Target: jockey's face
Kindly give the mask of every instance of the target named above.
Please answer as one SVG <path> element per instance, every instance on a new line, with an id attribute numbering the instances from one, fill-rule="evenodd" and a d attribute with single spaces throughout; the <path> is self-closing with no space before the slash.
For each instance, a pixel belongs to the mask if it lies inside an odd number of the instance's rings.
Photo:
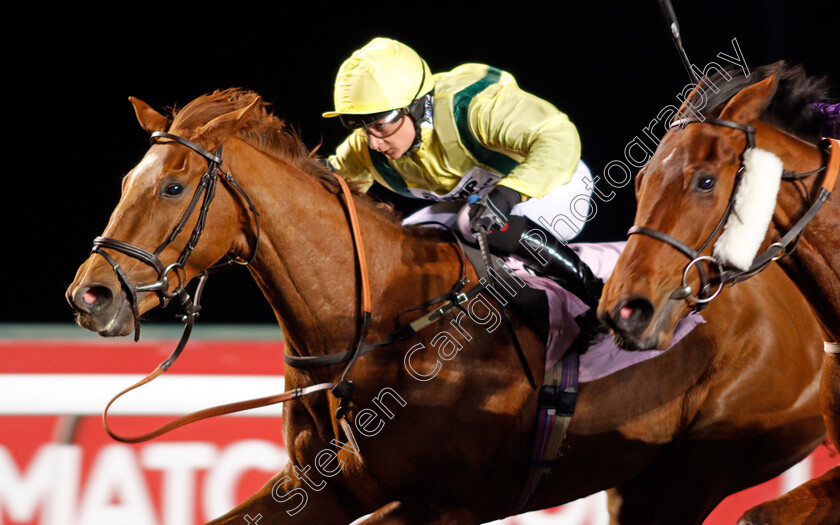
<path id="1" fill-rule="evenodd" d="M 380 127 L 378 122 L 370 125 L 366 127 L 368 142 L 371 148 L 382 153 L 388 158 L 392 160 L 398 159 L 410 149 L 415 140 L 415 128 L 412 120 L 410 116 L 403 114 L 401 118 L 397 121 L 384 123 Z"/>

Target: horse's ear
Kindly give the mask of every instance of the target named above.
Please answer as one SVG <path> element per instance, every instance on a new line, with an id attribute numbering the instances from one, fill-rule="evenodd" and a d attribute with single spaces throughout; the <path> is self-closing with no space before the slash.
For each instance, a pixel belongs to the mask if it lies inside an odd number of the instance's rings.
<path id="1" fill-rule="evenodd" d="M 134 97 L 129 97 L 129 100 L 133 106 L 138 121 L 142 128 L 150 134 L 157 131 L 166 131 L 170 123 L 169 119 L 159 113 L 143 101 Z"/>
<path id="2" fill-rule="evenodd" d="M 775 93 L 777 86 L 778 70 L 765 79 L 750 86 L 742 90 L 730 99 L 720 114 L 720 118 L 744 124 L 748 124 L 757 119 L 766 108 Z"/>
<path id="3" fill-rule="evenodd" d="M 214 143 L 222 142 L 226 138 L 236 133 L 248 120 L 252 112 L 257 108 L 263 105 L 262 99 L 258 96 L 247 106 L 235 111 L 218 116 L 197 130 L 197 136 L 200 136 Z"/>

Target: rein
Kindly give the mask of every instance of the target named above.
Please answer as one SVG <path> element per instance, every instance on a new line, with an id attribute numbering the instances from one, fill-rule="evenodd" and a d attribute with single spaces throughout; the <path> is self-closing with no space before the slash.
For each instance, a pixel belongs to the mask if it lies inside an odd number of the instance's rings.
<path id="1" fill-rule="evenodd" d="M 108 434 L 118 441 L 129 443 L 146 441 L 187 423 L 215 415 L 216 413 L 195 417 L 217 409 L 209 409 L 177 420 L 156 431 L 133 438 L 118 436 L 110 428 L 107 421 L 107 415 L 111 405 L 124 394 L 152 380 L 167 370 L 181 354 L 189 339 L 194 323 L 200 312 L 200 297 L 209 275 L 236 265 L 247 266 L 255 260 L 260 240 L 259 215 L 246 191 L 237 183 L 232 174 L 221 169 L 222 159 L 222 145 L 219 146 L 215 154 L 210 153 L 199 145 L 179 136 L 163 132 L 153 132 L 150 139 L 151 144 L 157 144 L 159 139 L 170 139 L 187 147 L 204 157 L 208 162 L 208 167 L 201 179 L 186 210 L 167 238 L 152 253 L 124 241 L 106 237 L 95 237 L 92 252 L 101 255 L 110 264 L 128 297 L 134 318 L 134 341 L 140 340 L 140 325 L 137 295 L 142 292 L 157 292 L 161 307 L 166 306 L 171 298 L 178 297 L 184 312 L 182 320 L 185 324 L 180 340 L 171 355 L 145 378 L 116 395 L 107 405 L 103 413 L 103 423 Z M 200 238 L 204 228 L 210 204 L 213 200 L 220 175 L 222 180 L 241 195 L 253 217 L 256 229 L 256 241 L 250 257 L 246 262 L 227 255 L 225 261 L 214 265 L 199 274 L 199 279 L 193 299 L 186 290 L 186 265 Z M 135 285 L 106 249 L 116 251 L 145 263 L 157 272 L 158 281 Z M 189 239 L 176 262 L 165 267 L 159 257 L 166 247 L 173 243 L 195 211 L 201 199 L 201 204 L 197 221 Z M 179 281 L 176 288 L 170 292 L 169 274 L 175 271 Z M 243 410 L 252 406 L 235 409 Z M 234 404 L 242 405 L 250 402 Z"/>
<path id="2" fill-rule="evenodd" d="M 287 365 L 299 368 L 310 368 L 348 362 L 338 383 L 323 383 L 293 389 L 280 394 L 208 408 L 179 417 L 150 432 L 135 436 L 121 436 L 111 430 L 107 418 L 109 409 L 117 399 L 163 374 L 177 359 L 186 345 L 200 309 L 200 295 L 209 274 L 229 267 L 234 264 L 247 265 L 255 260 L 260 237 L 259 215 L 245 190 L 235 180 L 231 174 L 221 169 L 222 145 L 213 155 L 192 141 L 169 133 L 155 132 L 150 139 L 153 145 L 159 139 L 170 139 L 191 149 L 204 157 L 208 162 L 208 167 L 186 210 L 168 237 L 153 253 L 126 242 L 106 237 L 96 237 L 92 252 L 101 255 L 111 265 L 130 301 L 135 321 L 135 341 L 139 339 L 139 320 L 137 294 L 141 292 L 157 292 L 161 306 L 166 306 L 171 298 L 178 296 L 185 313 L 182 317 L 185 327 L 177 346 L 170 356 L 148 375 L 112 398 L 103 410 L 103 424 L 108 435 L 119 442 L 130 443 L 144 442 L 196 421 L 241 411 L 290 401 L 318 392 L 329 390 L 340 400 L 335 416 L 343 426 L 347 426 L 346 411 L 354 390 L 353 382 L 346 378 L 358 359 L 379 347 L 405 339 L 434 322 L 455 307 L 463 309 L 461 305 L 483 289 L 484 285 L 477 285 L 465 293 L 460 292 L 468 281 L 466 273 L 466 258 L 460 240 L 453 234 L 458 246 L 461 263 L 461 277 L 447 293 L 408 310 L 397 316 L 397 329 L 381 341 L 374 343 L 365 343 L 371 318 L 370 290 L 367 264 L 356 212 L 350 189 L 342 178 L 337 176 L 347 208 L 362 281 L 362 313 L 360 334 L 353 349 L 323 356 L 283 356 Z M 222 179 L 242 196 L 254 218 L 257 230 L 255 246 L 248 261 L 240 261 L 228 255 L 226 261 L 212 266 L 199 274 L 199 281 L 193 299 L 185 289 L 185 266 L 202 233 L 220 174 Z M 136 285 L 132 283 L 125 272 L 105 250 L 113 250 L 139 260 L 156 270 L 158 281 Z M 175 263 L 165 266 L 158 256 L 178 237 L 200 202 L 199 217 L 188 242 Z M 408 324 L 401 324 L 398 317 L 407 312 L 444 302 L 442 306 Z M 178 286 L 170 293 L 169 273 L 175 271 L 179 279 Z"/>
<path id="3" fill-rule="evenodd" d="M 628 235 L 642 234 L 668 244 L 688 257 L 690 261 L 684 269 L 681 286 L 673 291 L 670 298 L 692 300 L 696 305 L 695 310 L 700 310 L 719 294 L 724 286 L 745 280 L 761 271 L 772 262 L 793 252 L 805 228 L 829 197 L 840 171 L 840 140 L 829 138 L 825 138 L 817 145 L 828 153 L 828 163 L 819 168 L 803 174 L 783 169 L 782 180 L 797 181 L 826 170 L 825 178 L 816 196 L 808 209 L 795 224 L 780 240 L 773 243 L 761 254 L 756 256 L 748 269 L 742 270 L 727 265 L 715 257 L 701 254 L 716 238 L 726 223 L 732 211 L 735 197 L 744 168 L 743 156 L 745 152 L 754 147 L 756 130 L 752 124 L 746 125 L 724 119 L 710 118 L 703 119 L 687 118 L 672 122 L 671 128 L 692 123 L 704 123 L 731 128 L 745 133 L 747 145 L 741 155 L 740 165 L 726 209 L 713 231 L 707 238 L 699 249 L 695 250 L 680 240 L 663 232 L 643 226 L 633 226 L 628 231 Z M 692 287 L 687 283 L 689 271 L 696 264 L 700 277 L 700 289 L 697 295 L 693 295 Z M 703 266 L 704 262 L 716 268 L 717 277 L 711 280 L 707 277 Z"/>
<path id="4" fill-rule="evenodd" d="M 344 421 L 347 409 L 354 392 L 354 384 L 346 378 L 359 358 L 382 346 L 389 345 L 407 339 L 439 319 L 455 307 L 463 310 L 462 304 L 484 289 L 484 284 L 478 284 L 466 292 L 461 291 L 469 280 L 466 273 L 466 257 L 460 239 L 453 232 L 453 236 L 459 249 L 458 253 L 461 263 L 461 276 L 448 292 L 402 312 L 396 316 L 394 331 L 380 341 L 366 344 L 365 339 L 370 316 L 368 311 L 359 341 L 353 349 L 321 356 L 292 356 L 284 353 L 283 358 L 285 363 L 293 368 L 308 369 L 347 363 L 338 384 L 330 384 L 330 389 L 335 397 L 341 399 L 335 417 L 340 421 Z M 432 306 L 444 302 L 443 305 L 408 324 L 401 324 L 400 317 L 408 312 Z M 342 186 L 346 201 L 352 202 L 352 196 L 343 179 L 337 176 Z M 432 220 L 417 224 L 440 224 Z M 354 208 L 350 216 L 355 216 Z"/>

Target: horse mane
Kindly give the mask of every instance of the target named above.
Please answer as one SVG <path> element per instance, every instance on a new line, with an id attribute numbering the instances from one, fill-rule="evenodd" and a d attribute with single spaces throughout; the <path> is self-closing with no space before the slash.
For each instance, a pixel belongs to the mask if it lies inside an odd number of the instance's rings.
<path id="1" fill-rule="evenodd" d="M 274 157 L 286 162 L 318 180 L 324 188 L 333 193 L 340 193 L 340 187 L 333 174 L 315 155 L 321 144 L 310 150 L 304 143 L 296 130 L 271 113 L 269 106 L 257 93 L 240 88 L 229 88 L 202 95 L 190 102 L 181 109 L 170 107 L 171 121 L 170 130 L 176 130 L 186 136 L 193 134 L 205 124 L 217 117 L 249 106 L 256 100 L 260 100 L 256 109 L 251 114 L 251 118 L 241 126 L 237 133 L 238 137 L 249 144 Z M 401 213 L 395 209 L 394 205 L 380 200 L 371 195 L 360 192 L 358 184 L 348 181 L 351 192 L 359 197 L 358 201 L 369 207 L 394 224 L 401 226 Z M 418 236 L 436 235 L 433 229 L 409 226 L 403 229 Z"/>
<path id="2" fill-rule="evenodd" d="M 700 80 L 698 88 L 706 96 L 706 104 L 703 113 L 707 116 L 715 116 L 734 95 L 747 87 L 763 80 L 777 71 L 777 87 L 767 107 L 759 118 L 763 121 L 809 142 L 817 142 L 821 137 L 821 129 L 824 117 L 813 104 L 829 102 L 831 88 L 826 76 L 809 76 L 802 65 L 789 65 L 783 60 L 754 69 L 746 78 L 739 66 L 730 65 L 721 69 L 715 68 Z"/>

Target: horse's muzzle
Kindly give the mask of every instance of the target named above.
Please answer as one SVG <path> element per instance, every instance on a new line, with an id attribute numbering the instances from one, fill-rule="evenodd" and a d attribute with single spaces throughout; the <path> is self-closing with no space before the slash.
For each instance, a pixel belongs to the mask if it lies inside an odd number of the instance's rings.
<path id="1" fill-rule="evenodd" d="M 617 301 L 611 309 L 601 308 L 598 313 L 599 320 L 611 330 L 617 346 L 625 350 L 646 350 L 666 347 L 671 339 L 668 328 L 673 321 L 674 309 L 679 303 L 675 300 L 667 300 L 662 308 L 658 310 L 652 301 L 640 295 L 631 295 Z"/>
<path id="2" fill-rule="evenodd" d="M 131 307 L 124 291 L 118 288 L 114 289 L 106 284 L 90 282 L 92 283 L 75 283 L 67 289 L 65 296 L 76 315 L 76 322 L 82 327 L 108 337 L 129 335 L 133 329 L 133 316 Z"/>

